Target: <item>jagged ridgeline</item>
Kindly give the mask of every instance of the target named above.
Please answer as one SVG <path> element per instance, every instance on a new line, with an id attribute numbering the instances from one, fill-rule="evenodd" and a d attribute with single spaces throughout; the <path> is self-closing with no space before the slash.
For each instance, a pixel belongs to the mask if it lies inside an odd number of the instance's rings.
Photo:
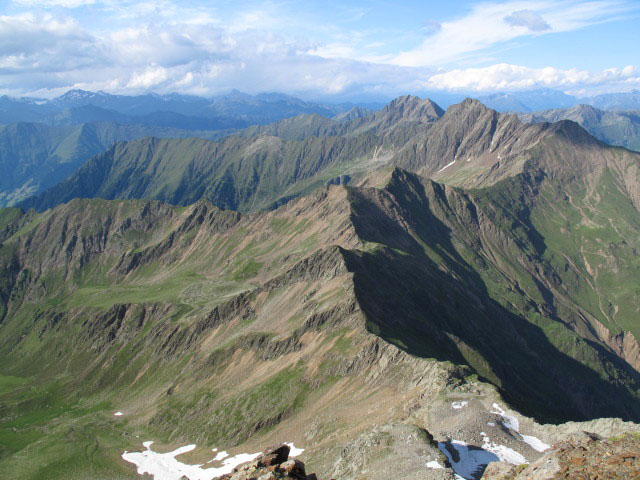
<path id="1" fill-rule="evenodd" d="M 40 210 L 4 209 L 1 214 L 0 433 L 0 467 L 20 478 L 75 478 L 132 475 L 133 468 L 118 456 L 148 439 L 167 444 L 259 451 L 266 445 L 289 440 L 306 447 L 305 463 L 323 477 L 357 478 L 360 472 L 333 461 L 359 448 L 355 439 L 374 428 L 377 447 L 396 437 L 415 438 L 425 455 L 438 455 L 426 430 L 447 430 L 433 407 L 458 394 L 493 401 L 500 396 L 516 409 L 541 421 L 557 422 L 615 416 L 640 421 L 640 362 L 638 310 L 640 303 L 640 155 L 598 142 L 573 122 L 526 125 L 512 115 L 501 115 L 470 99 L 443 112 L 432 102 L 404 96 L 375 114 L 354 113 L 334 120 L 306 116 L 256 128 L 220 142 L 150 139 L 118 144 L 89 162 L 69 179 L 25 203 Z M 409 476 L 425 463 L 422 456 L 402 460 L 408 478 L 437 478 Z M 205 463 L 195 453 L 191 463 Z"/>

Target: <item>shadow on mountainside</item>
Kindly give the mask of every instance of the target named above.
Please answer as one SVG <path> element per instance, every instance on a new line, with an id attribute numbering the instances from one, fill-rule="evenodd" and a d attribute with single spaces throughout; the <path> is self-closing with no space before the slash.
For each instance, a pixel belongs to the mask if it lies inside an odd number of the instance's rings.
<path id="1" fill-rule="evenodd" d="M 574 334 L 546 308 L 540 309 L 528 299 L 524 301 L 528 319 L 509 310 L 492 298 L 489 287 L 478 270 L 488 278 L 494 273 L 489 260 L 474 266 L 465 261 L 452 241 L 454 234 L 465 235 L 464 227 L 457 224 L 461 218 L 452 218 L 456 233 L 431 212 L 437 199 L 427 197 L 422 186 L 410 181 L 388 198 L 372 190 L 367 193 L 353 191 L 354 221 L 361 239 L 382 245 L 370 252 L 344 251 L 349 270 L 354 272 L 355 292 L 366 316 L 370 330 L 413 355 L 468 364 L 481 376 L 497 386 L 507 401 L 524 414 L 543 422 L 559 422 L 617 416 L 627 420 L 640 421 L 640 403 L 634 393 L 640 384 L 637 373 L 613 353 Z M 442 257 L 437 264 L 424 252 L 430 248 L 434 257 Z M 412 214 L 408 219 L 401 210 L 410 207 Z M 406 194 L 397 204 L 392 201 Z M 549 341 L 551 334 L 558 347 Z M 408 198 L 414 204 L 407 207 Z"/>

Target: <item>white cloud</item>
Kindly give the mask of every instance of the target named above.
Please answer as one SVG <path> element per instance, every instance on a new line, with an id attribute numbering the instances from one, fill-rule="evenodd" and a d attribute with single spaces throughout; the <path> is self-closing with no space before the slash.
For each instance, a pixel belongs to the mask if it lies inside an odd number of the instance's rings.
<path id="1" fill-rule="evenodd" d="M 135 89 L 140 88 L 149 89 L 160 85 L 168 79 L 168 74 L 165 68 L 157 66 L 152 66 L 147 68 L 142 72 L 134 73 L 126 86 Z"/>
<path id="2" fill-rule="evenodd" d="M 291 30 L 296 18 L 278 10 L 278 4 L 269 2 L 224 16 L 214 8 L 178 6 L 170 0 L 139 2 L 131 0 L 100 0 L 88 19 L 80 10 L 49 10 L 0 16 L 0 94 L 54 96 L 72 88 L 136 94 L 151 90 L 161 93 L 176 92 L 210 95 L 236 88 L 249 92 L 272 91 L 314 95 L 375 92 L 387 96 L 427 89 L 455 90 L 516 89 L 544 86 L 575 89 L 594 88 L 607 83 L 628 91 L 635 86 L 637 74 L 633 67 L 596 73 L 579 70 L 529 69 L 523 66 L 499 64 L 484 68 L 448 70 L 427 65 L 437 59 L 446 62 L 479 50 L 518 35 L 527 35 L 540 26 L 537 19 L 525 12 L 534 12 L 555 31 L 579 28 L 582 24 L 607 19 L 602 8 L 619 4 L 612 0 L 579 3 L 575 0 L 555 2 L 522 0 L 478 5 L 466 17 L 445 23 L 427 22 L 419 37 L 425 40 L 421 47 L 405 54 L 416 61 L 408 62 L 393 61 L 381 32 L 339 28 L 304 19 Z M 308 26 L 322 32 L 324 41 L 299 33 Z M 79 4 L 84 0 L 44 0 L 49 4 Z M 96 11 L 105 17 L 94 24 Z M 19 0 L 25 4 L 36 4 L 35 0 Z M 356 19 L 362 12 L 347 12 Z M 424 62 L 425 51 L 430 61 Z"/>
<path id="3" fill-rule="evenodd" d="M 506 64 L 505 63 L 479 68 L 457 69 L 433 75 L 424 83 L 425 88 L 444 90 L 479 91 L 524 90 L 539 88 L 555 88 L 564 90 L 579 89 L 586 87 L 597 87 L 601 85 L 618 85 L 621 89 L 628 90 L 630 85 L 640 85 L 640 74 L 633 65 L 628 66 L 621 69 L 613 68 L 593 73 L 585 70 L 571 69 L 564 70 L 551 67 L 541 68 L 531 68 L 523 66 Z"/>
<path id="4" fill-rule="evenodd" d="M 534 32 L 538 32 L 552 29 L 550 26 L 539 14 L 530 10 L 520 10 L 512 13 L 504 18 L 505 22 L 514 27 L 523 26 Z"/>
<path id="5" fill-rule="evenodd" d="M 630 8 L 621 1 L 615 0 L 590 1 L 572 0 L 550 1 L 546 0 L 518 0 L 499 3 L 483 3 L 475 5 L 466 16 L 440 24 L 441 28 L 433 35 L 426 38 L 418 47 L 401 53 L 390 60 L 391 63 L 404 66 L 420 66 L 441 65 L 464 59 L 471 55 L 488 48 L 527 35 L 569 31 L 612 18 Z"/>
<path id="6" fill-rule="evenodd" d="M 67 8 L 75 8 L 88 5 L 91 5 L 95 3 L 95 0 L 13 0 L 13 3 L 24 6 L 37 7 L 55 7 L 55 6 Z"/>

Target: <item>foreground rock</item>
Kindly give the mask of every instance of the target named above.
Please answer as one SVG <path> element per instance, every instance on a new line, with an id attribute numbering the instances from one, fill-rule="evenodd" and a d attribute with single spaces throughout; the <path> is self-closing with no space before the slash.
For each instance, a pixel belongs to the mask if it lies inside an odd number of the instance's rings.
<path id="1" fill-rule="evenodd" d="M 640 437 L 636 434 L 626 434 L 620 437 L 605 439 L 593 434 L 584 433 L 572 437 L 555 445 L 553 449 L 532 464 L 515 466 L 499 462 L 489 464 L 484 473 L 482 480 L 540 480 L 563 479 L 625 479 L 640 478 Z"/>
<path id="2" fill-rule="evenodd" d="M 271 480 L 284 479 L 307 480 L 317 480 L 317 476 L 313 474 L 306 475 L 304 463 L 296 459 L 289 459 L 290 448 L 287 444 L 283 444 L 276 447 L 269 448 L 255 460 L 235 468 L 232 473 L 218 477 L 218 480 Z"/>

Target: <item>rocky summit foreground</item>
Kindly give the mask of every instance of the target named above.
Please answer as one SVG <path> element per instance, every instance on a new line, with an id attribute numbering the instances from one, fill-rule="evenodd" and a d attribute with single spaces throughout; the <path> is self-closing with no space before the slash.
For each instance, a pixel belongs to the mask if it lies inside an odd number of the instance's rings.
<path id="1" fill-rule="evenodd" d="M 194 140 L 149 140 L 119 144 L 95 158 L 63 183 L 29 202 L 40 210 L 4 209 L 0 212 L 0 469 L 20 478 L 99 478 L 136 478 L 141 469 L 164 468 L 162 476 L 179 479 L 188 470 L 194 478 L 213 478 L 213 469 L 240 468 L 235 474 L 279 475 L 283 472 L 244 471 L 239 462 L 270 445 L 290 442 L 304 450 L 299 459 L 322 479 L 413 479 L 480 478 L 488 464 L 501 462 L 510 476 L 524 474 L 574 433 L 585 431 L 604 439 L 640 431 L 640 325 L 636 319 L 640 295 L 640 154 L 604 145 L 571 122 L 529 125 L 468 100 L 443 112 L 431 102 L 405 96 L 376 114 L 326 122 L 303 117 L 249 130 L 219 143 Z M 123 452 L 139 454 L 140 464 L 129 462 Z"/>

